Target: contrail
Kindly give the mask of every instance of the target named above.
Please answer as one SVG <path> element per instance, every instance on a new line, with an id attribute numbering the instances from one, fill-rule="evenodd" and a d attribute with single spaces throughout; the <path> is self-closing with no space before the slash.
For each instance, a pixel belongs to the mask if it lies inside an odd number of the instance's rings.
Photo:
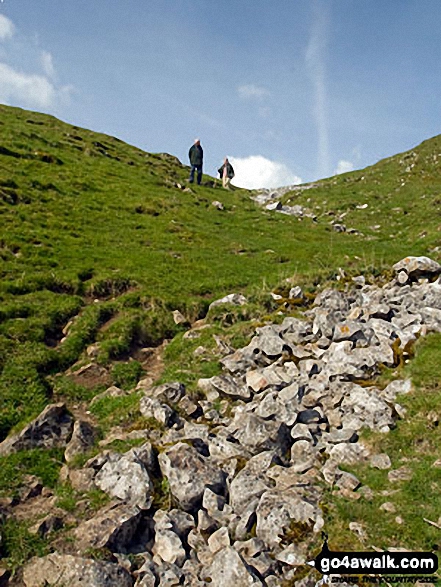
<path id="1" fill-rule="evenodd" d="M 320 177 L 326 177 L 330 172 L 330 165 L 327 114 L 326 80 L 324 55 L 326 49 L 327 41 L 328 23 L 329 19 L 327 6 L 320 0 L 313 0 L 312 4 L 313 14 L 313 20 L 310 37 L 307 48 L 306 55 L 306 64 L 313 83 L 314 93 L 314 116 L 317 127 L 318 137 L 318 161 L 317 170 Z"/>

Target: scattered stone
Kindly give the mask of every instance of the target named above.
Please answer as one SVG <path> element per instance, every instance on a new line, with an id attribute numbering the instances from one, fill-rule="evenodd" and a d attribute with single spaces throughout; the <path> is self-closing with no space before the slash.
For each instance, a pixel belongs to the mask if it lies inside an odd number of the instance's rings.
<path id="1" fill-rule="evenodd" d="M 336 484 L 338 488 L 343 489 L 350 491 L 354 491 L 360 486 L 360 482 L 356 476 L 348 472 L 342 472 L 339 476 L 338 480 L 337 480 Z"/>
<path id="2" fill-rule="evenodd" d="M 147 396 L 144 396 L 140 401 L 140 410 L 142 415 L 146 418 L 152 418 L 167 427 L 172 426 L 175 420 L 175 412 L 166 403 L 161 403 L 158 399 Z"/>
<path id="3" fill-rule="evenodd" d="M 129 394 L 125 391 L 115 386 L 111 386 L 104 391 L 98 394 L 91 400 L 90 404 L 91 406 L 103 399 L 108 398 L 110 398 L 121 397 Z"/>
<path id="4" fill-rule="evenodd" d="M 241 305 L 245 305 L 248 300 L 242 295 L 237 293 L 233 293 L 226 296 L 211 303 L 209 307 L 209 310 L 214 307 L 224 304 Z"/>
<path id="5" fill-rule="evenodd" d="M 441 273 L 441 265 L 435 261 L 425 256 L 415 257 L 410 256 L 405 258 L 394 265 L 393 268 L 397 274 L 401 271 L 406 272 L 408 276 L 414 279 L 426 275 L 434 275 Z"/>
<path id="6" fill-rule="evenodd" d="M 391 466 L 391 462 L 390 458 L 387 454 L 383 453 L 375 455 L 374 454 L 371 458 L 370 463 L 373 468 L 376 468 L 382 470 L 386 470 L 390 468 Z"/>
<path id="7" fill-rule="evenodd" d="M 306 558 L 305 554 L 299 546 L 294 544 L 290 544 L 284 549 L 276 555 L 276 560 L 277 560 L 291 566 L 295 567 L 304 565 L 306 562 Z"/>
<path id="8" fill-rule="evenodd" d="M 379 509 L 383 511 L 391 513 L 395 513 L 396 511 L 396 506 L 391 502 L 386 502 L 382 504 Z"/>
<path id="9" fill-rule="evenodd" d="M 186 558 L 186 552 L 178 535 L 172 530 L 161 528 L 155 528 L 155 539 L 152 551 L 154 555 L 160 558 L 161 562 L 165 562 L 182 566 Z"/>
<path id="10" fill-rule="evenodd" d="M 304 295 L 301 287 L 299 286 L 295 286 L 291 288 L 289 292 L 289 298 L 292 299 L 300 299 L 304 297 Z"/>
<path id="11" fill-rule="evenodd" d="M 408 467 L 404 466 L 398 469 L 389 471 L 388 476 L 388 480 L 392 483 L 410 480 L 412 477 L 412 472 Z"/>
<path id="12" fill-rule="evenodd" d="M 213 206 L 219 210 L 224 210 L 224 205 L 220 202 L 216 200 L 211 203 L 212 207 Z"/>
<path id="13" fill-rule="evenodd" d="M 362 525 L 356 522 L 351 522 L 350 521 L 349 526 L 350 531 L 357 535 L 362 542 L 366 540 L 367 539 L 367 535 Z"/>
<path id="14" fill-rule="evenodd" d="M 177 325 L 183 324 L 187 322 L 187 320 L 179 310 L 174 310 L 172 313 L 174 323 Z"/>

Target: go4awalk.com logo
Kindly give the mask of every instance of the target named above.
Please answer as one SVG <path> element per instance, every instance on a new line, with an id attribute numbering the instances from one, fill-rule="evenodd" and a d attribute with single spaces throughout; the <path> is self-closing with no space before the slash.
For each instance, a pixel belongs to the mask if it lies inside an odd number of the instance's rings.
<path id="1" fill-rule="evenodd" d="M 310 564 L 324 575 L 323 580 L 319 584 L 339 582 L 333 579 L 329 581 L 329 575 L 373 575 L 377 576 L 386 575 L 394 575 L 393 581 L 389 576 L 387 582 L 392 583 L 413 581 L 417 579 L 427 579 L 426 575 L 435 573 L 438 569 L 438 558 L 434 553 L 426 552 L 339 552 L 329 550 L 326 534 L 324 537 L 324 542 L 322 550 Z M 364 582 L 374 582 L 371 577 L 364 577 Z M 406 577 L 410 575 L 419 575 L 419 577 Z"/>

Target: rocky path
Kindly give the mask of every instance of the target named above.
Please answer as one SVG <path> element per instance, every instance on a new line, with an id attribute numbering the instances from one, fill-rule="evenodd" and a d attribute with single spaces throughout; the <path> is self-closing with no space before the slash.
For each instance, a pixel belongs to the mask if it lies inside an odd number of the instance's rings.
<path id="1" fill-rule="evenodd" d="M 22 576 L 25 587 L 37 587 L 48 584 L 104 586 L 109 585 L 133 585 L 137 587 L 210 586 L 221 587 L 307 585 L 316 580 L 303 578 L 312 544 L 319 544 L 324 521 L 320 505 L 324 485 L 336 486 L 343 495 L 365 491 L 357 478 L 343 470 L 342 466 L 368 460 L 375 466 L 388 467 L 387 456 L 372 454 L 358 439 L 363 427 L 386 433 L 402 413 L 398 398 L 412 389 L 409 381 L 395 380 L 382 390 L 371 383 L 383 365 L 393 367 L 404 359 L 411 343 L 429 331 L 441 331 L 441 265 L 429 259 L 409 257 L 394 265 L 395 277 L 383 287 L 365 284 L 363 277 L 355 278 L 353 288 L 346 292 L 329 289 L 320 292 L 302 319 L 287 316 L 281 324 L 259 327 L 248 345 L 221 358 L 223 374 L 197 383 L 207 399 L 196 402 L 187 397 L 185 387 L 177 381 L 154 387 L 147 381 L 141 382 L 140 413 L 162 424 L 164 432 L 151 438 L 145 429 L 145 443 L 124 453 L 105 450 L 79 470 L 69 469 L 70 459 L 90 445 L 91 430 L 79 421 L 74 421 L 63 406 L 49 406 L 41 416 L 18 435 L 0 443 L 0 454 L 33 446 L 67 445 L 65 475 L 79 486 L 101 489 L 111 497 L 111 502 L 72 531 L 77 554 L 57 552 L 28 563 Z M 93 561 L 84 553 L 104 548 L 114 553 L 112 562 Z"/>

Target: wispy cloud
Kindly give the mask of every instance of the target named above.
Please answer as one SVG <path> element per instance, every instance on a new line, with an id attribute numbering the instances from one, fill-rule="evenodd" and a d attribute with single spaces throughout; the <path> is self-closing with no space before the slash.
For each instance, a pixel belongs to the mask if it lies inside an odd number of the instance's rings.
<path id="1" fill-rule="evenodd" d="M 233 181 L 234 185 L 249 189 L 268 188 L 272 188 L 289 185 L 299 184 L 303 181 L 284 164 L 279 162 L 270 160 L 260 155 L 256 155 L 243 158 L 228 157 L 235 170 L 235 177 Z"/>
<path id="2" fill-rule="evenodd" d="M 237 88 L 238 95 L 242 99 L 261 100 L 271 95 L 269 90 L 264 87 L 252 84 L 245 84 L 247 85 L 242 85 Z"/>
<path id="3" fill-rule="evenodd" d="M 334 170 L 333 175 L 337 175 L 353 171 L 354 169 L 354 165 L 352 162 L 345 160 L 339 160 L 337 166 Z"/>
<path id="4" fill-rule="evenodd" d="M 41 54 L 41 61 L 43 68 L 44 71 L 47 77 L 51 79 L 55 77 L 55 70 L 51 53 L 47 51 L 43 50 Z"/>
<path id="5" fill-rule="evenodd" d="M 15 28 L 11 20 L 6 17 L 5 16 L 0 14 L 0 40 L 5 40 L 12 37 L 14 33 L 15 29 Z"/>
<path id="6" fill-rule="evenodd" d="M 317 128 L 318 138 L 318 167 L 317 171 L 319 176 L 323 177 L 329 174 L 330 166 L 327 106 L 325 55 L 327 43 L 329 16 L 327 7 L 322 0 L 312 0 L 313 19 L 311 31 L 306 53 L 306 64 L 313 84 L 314 100 L 314 116 Z"/>
<path id="7" fill-rule="evenodd" d="M 19 65 L 12 66 L 8 62 L 13 41 L 4 43 L 3 59 L 0 63 L 0 102 L 30 108 L 39 108 L 44 110 L 53 109 L 68 99 L 73 89 L 72 86 L 60 86 L 55 82 L 56 74 L 52 55 L 48 51 L 40 49 L 35 40 L 24 37 L 16 28 L 11 20 L 0 14 L 0 41 L 7 41 L 13 37 L 17 36 L 21 47 L 25 52 L 23 56 L 27 66 L 21 69 Z M 33 61 L 34 65 L 29 72 L 29 61 Z"/>

